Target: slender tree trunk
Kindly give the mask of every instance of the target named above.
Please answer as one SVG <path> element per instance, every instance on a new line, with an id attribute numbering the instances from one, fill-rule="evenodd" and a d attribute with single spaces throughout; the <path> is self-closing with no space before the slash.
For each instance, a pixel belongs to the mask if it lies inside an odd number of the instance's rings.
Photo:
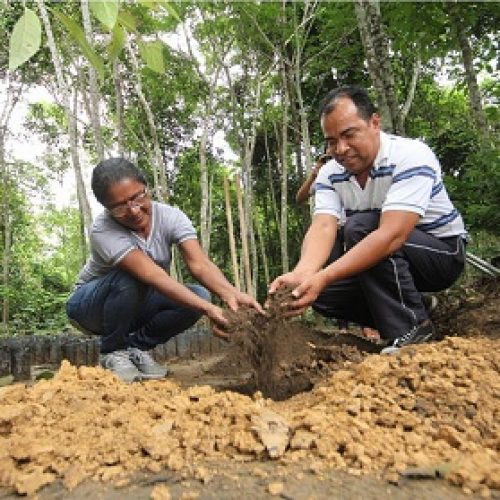
<path id="1" fill-rule="evenodd" d="M 256 228 L 257 236 L 259 244 L 259 248 L 261 253 L 261 257 L 263 266 L 266 289 L 266 292 L 269 287 L 270 281 L 270 277 L 268 261 L 264 240 L 261 229 L 261 225 L 259 221 L 257 216 L 254 216 L 255 222 L 254 224 Z"/>
<path id="2" fill-rule="evenodd" d="M 278 232 L 281 233 L 281 228 L 280 221 L 276 199 L 276 197 L 273 180 L 272 171 L 270 152 L 267 133 L 265 133 L 264 138 L 266 151 L 267 163 L 267 172 L 268 176 L 269 188 L 271 199 L 273 215 L 274 215 Z"/>
<path id="3" fill-rule="evenodd" d="M 453 28 L 456 32 L 461 51 L 468 91 L 470 107 L 473 120 L 478 131 L 485 137 L 488 133 L 488 126 L 486 116 L 483 109 L 480 90 L 477 81 L 477 75 L 474 68 L 472 48 L 464 28 L 464 24 L 461 18 L 458 5 L 453 2 L 447 3 L 449 15 Z"/>
<path id="4" fill-rule="evenodd" d="M 367 59 L 369 73 L 377 93 L 377 103 L 382 119 L 383 127 L 389 131 L 402 134 L 405 130 L 400 130 L 399 109 L 395 89 L 394 76 L 390 62 L 389 41 L 380 14 L 380 8 L 378 0 L 354 0 L 354 4 L 360 33 Z"/>
<path id="5" fill-rule="evenodd" d="M 229 183 L 228 177 L 224 176 L 224 191 L 226 214 L 231 259 L 234 282 L 237 289 L 241 291 L 241 285 L 239 277 L 238 260 L 237 258 L 236 245 L 234 233 L 232 213 Z"/>
<path id="6" fill-rule="evenodd" d="M 44 0 L 36 0 L 44 26 L 50 51 L 56 74 L 57 85 L 62 99 L 68 125 L 68 132 L 70 144 L 70 150 L 76 181 L 78 201 L 87 234 L 90 230 L 92 219 L 91 208 L 87 197 L 80 164 L 78 150 L 78 139 L 76 135 L 77 127 L 76 115 L 72 111 L 69 86 L 63 75 L 62 66 L 59 53 L 54 38 Z"/>
<path id="7" fill-rule="evenodd" d="M 414 97 L 418 80 L 421 70 L 421 59 L 418 53 L 413 64 L 411 81 L 408 88 L 405 102 L 400 112 L 399 117 L 400 123 L 399 127 L 401 130 L 405 130 L 405 121 L 411 107 Z"/>
<path id="8" fill-rule="evenodd" d="M 123 157 L 125 156 L 124 124 L 124 115 L 123 117 L 124 104 L 122 92 L 120 68 L 120 62 L 118 58 L 116 58 L 113 63 L 113 80 L 115 89 L 116 107 L 116 136 L 119 155 Z"/>
<path id="9" fill-rule="evenodd" d="M 101 125 L 100 121 L 99 106 L 100 95 L 98 87 L 96 72 L 94 68 L 91 64 L 88 64 L 89 87 L 90 101 L 90 116 L 95 142 L 96 152 L 99 160 L 104 159 L 105 152 Z M 89 0 L 81 0 L 81 6 L 85 36 L 90 46 L 93 47 L 93 34 L 89 8 Z"/>
<path id="10" fill-rule="evenodd" d="M 9 329 L 10 311 L 9 287 L 10 279 L 11 249 L 12 239 L 12 217 L 10 207 L 10 191 L 12 182 L 7 161 L 5 148 L 7 135 L 9 130 L 9 124 L 12 113 L 18 101 L 22 91 L 23 85 L 14 90 L 7 73 L 7 90 L 5 96 L 6 97 L 0 118 L 0 178 L 2 181 L 2 202 L 1 200 L 3 227 L 4 231 L 3 238 L 2 273 L 2 285 L 4 292 L 2 295 L 2 318 L 3 332 L 7 334 Z"/>
<path id="11" fill-rule="evenodd" d="M 248 243 L 248 236 L 245 218 L 245 213 L 244 209 L 242 191 L 241 192 L 240 176 L 236 174 L 235 183 L 238 205 L 240 228 L 240 236 L 242 244 L 242 254 L 245 283 L 246 292 L 253 296 L 254 294 L 252 287 L 252 277 L 250 267 L 250 263 Z"/>
<path id="12" fill-rule="evenodd" d="M 143 92 L 139 64 L 137 58 L 128 40 L 126 46 L 135 75 L 135 86 L 137 94 L 145 112 L 150 130 L 151 135 L 153 142 L 153 155 L 154 161 L 153 176 L 157 198 L 161 201 L 165 202 L 168 198 L 168 189 L 164 165 L 159 142 L 157 128 L 155 122 L 154 115 L 148 102 Z"/>
<path id="13" fill-rule="evenodd" d="M 2 300 L 2 318 L 3 332 L 8 333 L 10 311 L 9 288 L 9 282 L 11 254 L 11 225 L 10 202 L 10 183 L 8 166 L 6 161 L 5 152 L 5 135 L 6 129 L 2 124 L 2 128 L 0 131 L 0 163 L 2 178 L 2 215 L 4 234 L 2 262 L 2 285 L 3 289 Z"/>
<path id="14" fill-rule="evenodd" d="M 283 103 L 282 131 L 281 158 L 282 169 L 281 170 L 281 217 L 280 226 L 281 228 L 280 235 L 282 266 L 283 273 L 289 272 L 288 243 L 288 202 L 287 198 L 288 192 L 288 115 L 289 97 L 287 89 L 286 70 L 283 64 L 282 71 Z"/>

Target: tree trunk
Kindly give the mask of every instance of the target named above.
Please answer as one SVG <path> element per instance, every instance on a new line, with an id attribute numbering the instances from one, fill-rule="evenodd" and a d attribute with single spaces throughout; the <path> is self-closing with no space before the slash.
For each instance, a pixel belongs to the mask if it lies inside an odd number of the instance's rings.
<path id="1" fill-rule="evenodd" d="M 463 62 L 468 90 L 471 112 L 476 128 L 482 136 L 488 135 L 488 126 L 486 116 L 483 109 L 480 90 L 477 81 L 477 76 L 473 62 L 473 55 L 469 40 L 465 31 L 463 22 L 461 18 L 458 6 L 453 2 L 448 2 L 448 9 L 449 15 L 453 27 L 456 32 L 462 55 Z"/>
<path id="2" fill-rule="evenodd" d="M 254 216 L 255 222 L 254 224 L 256 228 L 259 245 L 264 272 L 265 283 L 266 287 L 266 293 L 268 289 L 270 282 L 270 278 L 268 260 L 263 237 L 259 220 L 257 216 Z"/>
<path id="3" fill-rule="evenodd" d="M 113 63 L 113 78 L 115 90 L 116 106 L 116 136 L 119 155 L 123 158 L 125 155 L 124 122 L 123 108 L 124 109 L 121 81 L 120 68 L 120 62 L 118 58 L 116 58 Z"/>
<path id="4" fill-rule="evenodd" d="M 407 96 L 404 104 L 399 115 L 400 124 L 399 126 L 401 130 L 405 130 L 405 121 L 411 107 L 414 97 L 418 80 L 420 74 L 421 68 L 421 59 L 419 54 L 417 54 L 413 66 L 412 71 L 412 75 L 410 83 L 407 92 Z"/>
<path id="5" fill-rule="evenodd" d="M 273 181 L 271 159 L 267 133 L 265 133 L 264 138 L 266 151 L 267 163 L 267 169 L 270 195 L 271 197 L 272 211 L 275 218 L 277 228 L 279 233 L 281 232 L 280 222 L 274 187 Z"/>
<path id="6" fill-rule="evenodd" d="M 0 165 L 2 177 L 2 214 L 4 234 L 4 245 L 2 259 L 2 286 L 3 290 L 2 297 L 2 331 L 8 334 L 10 300 L 9 302 L 9 284 L 11 247 L 11 227 L 10 198 L 9 194 L 10 188 L 10 183 L 8 167 L 5 155 L 5 137 L 6 127 L 2 122 L 0 133 Z"/>
<path id="7" fill-rule="evenodd" d="M 377 93 L 377 102 L 384 129 L 391 132 L 403 134 L 404 130 L 400 129 L 401 123 L 399 119 L 399 108 L 395 90 L 394 76 L 390 62 L 391 58 L 389 48 L 389 41 L 380 14 L 380 8 L 378 0 L 355 0 L 354 4 L 360 33 L 367 59 L 369 73 Z"/>
<path id="8" fill-rule="evenodd" d="M 100 96 L 97 81 L 96 72 L 92 64 L 88 63 L 89 88 L 90 102 L 90 116 L 94 137 L 96 151 L 99 161 L 104 160 L 105 152 L 99 113 L 99 104 Z M 93 34 L 91 20 L 89 10 L 89 0 L 81 0 L 81 6 L 85 36 L 90 46 L 93 47 Z"/>
<path id="9" fill-rule="evenodd" d="M 234 282 L 237 289 L 241 291 L 241 285 L 239 277 L 238 260 L 237 258 L 236 245 L 234 233 L 232 213 L 230 193 L 229 185 L 229 181 L 225 175 L 224 177 L 224 191 L 226 214 L 231 259 Z"/>
<path id="10" fill-rule="evenodd" d="M 161 152 L 154 115 L 148 102 L 143 92 L 139 66 L 137 58 L 128 40 L 127 39 L 126 46 L 135 75 L 135 86 L 137 94 L 145 112 L 150 130 L 151 135 L 153 142 L 153 155 L 154 161 L 153 170 L 153 174 L 155 193 L 158 199 L 163 202 L 166 202 L 168 198 L 168 189 L 164 165 L 163 158 Z"/>
<path id="11" fill-rule="evenodd" d="M 90 205 L 87 197 L 80 164 L 78 150 L 77 125 L 76 116 L 72 111 L 70 93 L 70 88 L 64 77 L 59 52 L 56 46 L 48 14 L 45 5 L 44 0 L 36 0 L 44 26 L 47 38 L 47 42 L 50 50 L 55 70 L 58 89 L 63 101 L 63 105 L 68 125 L 68 133 L 69 137 L 72 162 L 75 174 L 78 200 L 86 231 L 88 236 L 92 222 L 92 217 Z"/>
<path id="12" fill-rule="evenodd" d="M 246 292 L 252 296 L 254 295 L 252 287 L 252 277 L 250 267 L 250 263 L 248 243 L 248 236 L 246 224 L 240 180 L 240 176 L 236 174 L 235 180 L 235 184 L 237 197 L 240 226 L 240 236 L 242 244 L 242 254 L 245 286 Z"/>
<path id="13" fill-rule="evenodd" d="M 283 104 L 282 131 L 281 158 L 281 201 L 280 240 L 282 264 L 282 269 L 283 273 L 289 272 L 288 245 L 287 241 L 288 239 L 288 203 L 287 199 L 288 189 L 288 115 L 289 97 L 287 89 L 287 83 L 286 70 L 283 61 L 282 72 Z"/>
<path id="14" fill-rule="evenodd" d="M 12 220 L 10 206 L 10 189 L 11 183 L 10 174 L 7 161 L 5 148 L 11 114 L 19 99 L 22 89 L 22 85 L 15 90 L 13 88 L 10 81 L 7 81 L 4 105 L 0 118 L 0 178 L 2 181 L 2 201 L 0 205 L 2 208 L 2 216 L 4 232 L 3 239 L 4 245 L 2 259 L 2 286 L 4 291 L 2 295 L 2 316 L 3 332 L 8 334 L 8 330 L 10 315 L 9 284 L 11 256 L 12 232 Z"/>

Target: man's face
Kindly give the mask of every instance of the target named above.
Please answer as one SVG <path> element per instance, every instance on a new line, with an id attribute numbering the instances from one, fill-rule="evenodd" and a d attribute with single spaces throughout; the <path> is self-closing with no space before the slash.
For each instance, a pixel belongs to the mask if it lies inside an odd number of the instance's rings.
<path id="1" fill-rule="evenodd" d="M 333 155 L 337 162 L 344 166 L 351 173 L 358 175 L 370 169 L 377 155 L 380 145 L 380 118 L 376 113 L 367 121 L 359 116 L 355 105 L 350 98 L 342 97 L 337 102 L 334 110 L 327 115 L 322 117 L 321 123 L 326 143 L 327 153 Z"/>

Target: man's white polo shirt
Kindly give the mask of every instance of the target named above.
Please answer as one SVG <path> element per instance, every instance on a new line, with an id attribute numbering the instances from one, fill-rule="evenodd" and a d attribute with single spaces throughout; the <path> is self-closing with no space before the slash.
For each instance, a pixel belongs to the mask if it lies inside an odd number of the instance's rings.
<path id="1" fill-rule="evenodd" d="M 343 208 L 347 217 L 360 212 L 382 212 L 390 210 L 397 210 L 417 213 L 421 217 L 416 227 L 437 237 L 442 238 L 466 234 L 462 218 L 451 202 L 442 181 L 441 167 L 438 160 L 430 148 L 421 141 L 391 135 L 381 132 L 380 148 L 364 189 L 360 187 L 354 175 L 348 172 L 344 167 L 334 160 L 329 161 L 321 168 L 315 183 L 315 214 L 330 214 L 340 220 Z"/>

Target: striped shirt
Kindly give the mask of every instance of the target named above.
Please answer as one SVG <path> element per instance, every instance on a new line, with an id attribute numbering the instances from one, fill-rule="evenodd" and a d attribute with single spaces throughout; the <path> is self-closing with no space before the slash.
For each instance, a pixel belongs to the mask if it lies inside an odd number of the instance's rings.
<path id="1" fill-rule="evenodd" d="M 382 212 L 390 210 L 407 211 L 421 215 L 416 228 L 440 238 L 462 235 L 466 237 L 466 232 L 462 218 L 450 200 L 442 180 L 441 168 L 438 160 L 430 148 L 421 141 L 391 135 L 381 132 L 380 148 L 363 190 L 359 185 L 354 174 L 349 173 L 344 167 L 334 160 L 329 161 L 321 169 L 315 182 L 315 214 L 330 214 L 340 220 L 344 210 L 347 217 L 360 212 Z"/>

